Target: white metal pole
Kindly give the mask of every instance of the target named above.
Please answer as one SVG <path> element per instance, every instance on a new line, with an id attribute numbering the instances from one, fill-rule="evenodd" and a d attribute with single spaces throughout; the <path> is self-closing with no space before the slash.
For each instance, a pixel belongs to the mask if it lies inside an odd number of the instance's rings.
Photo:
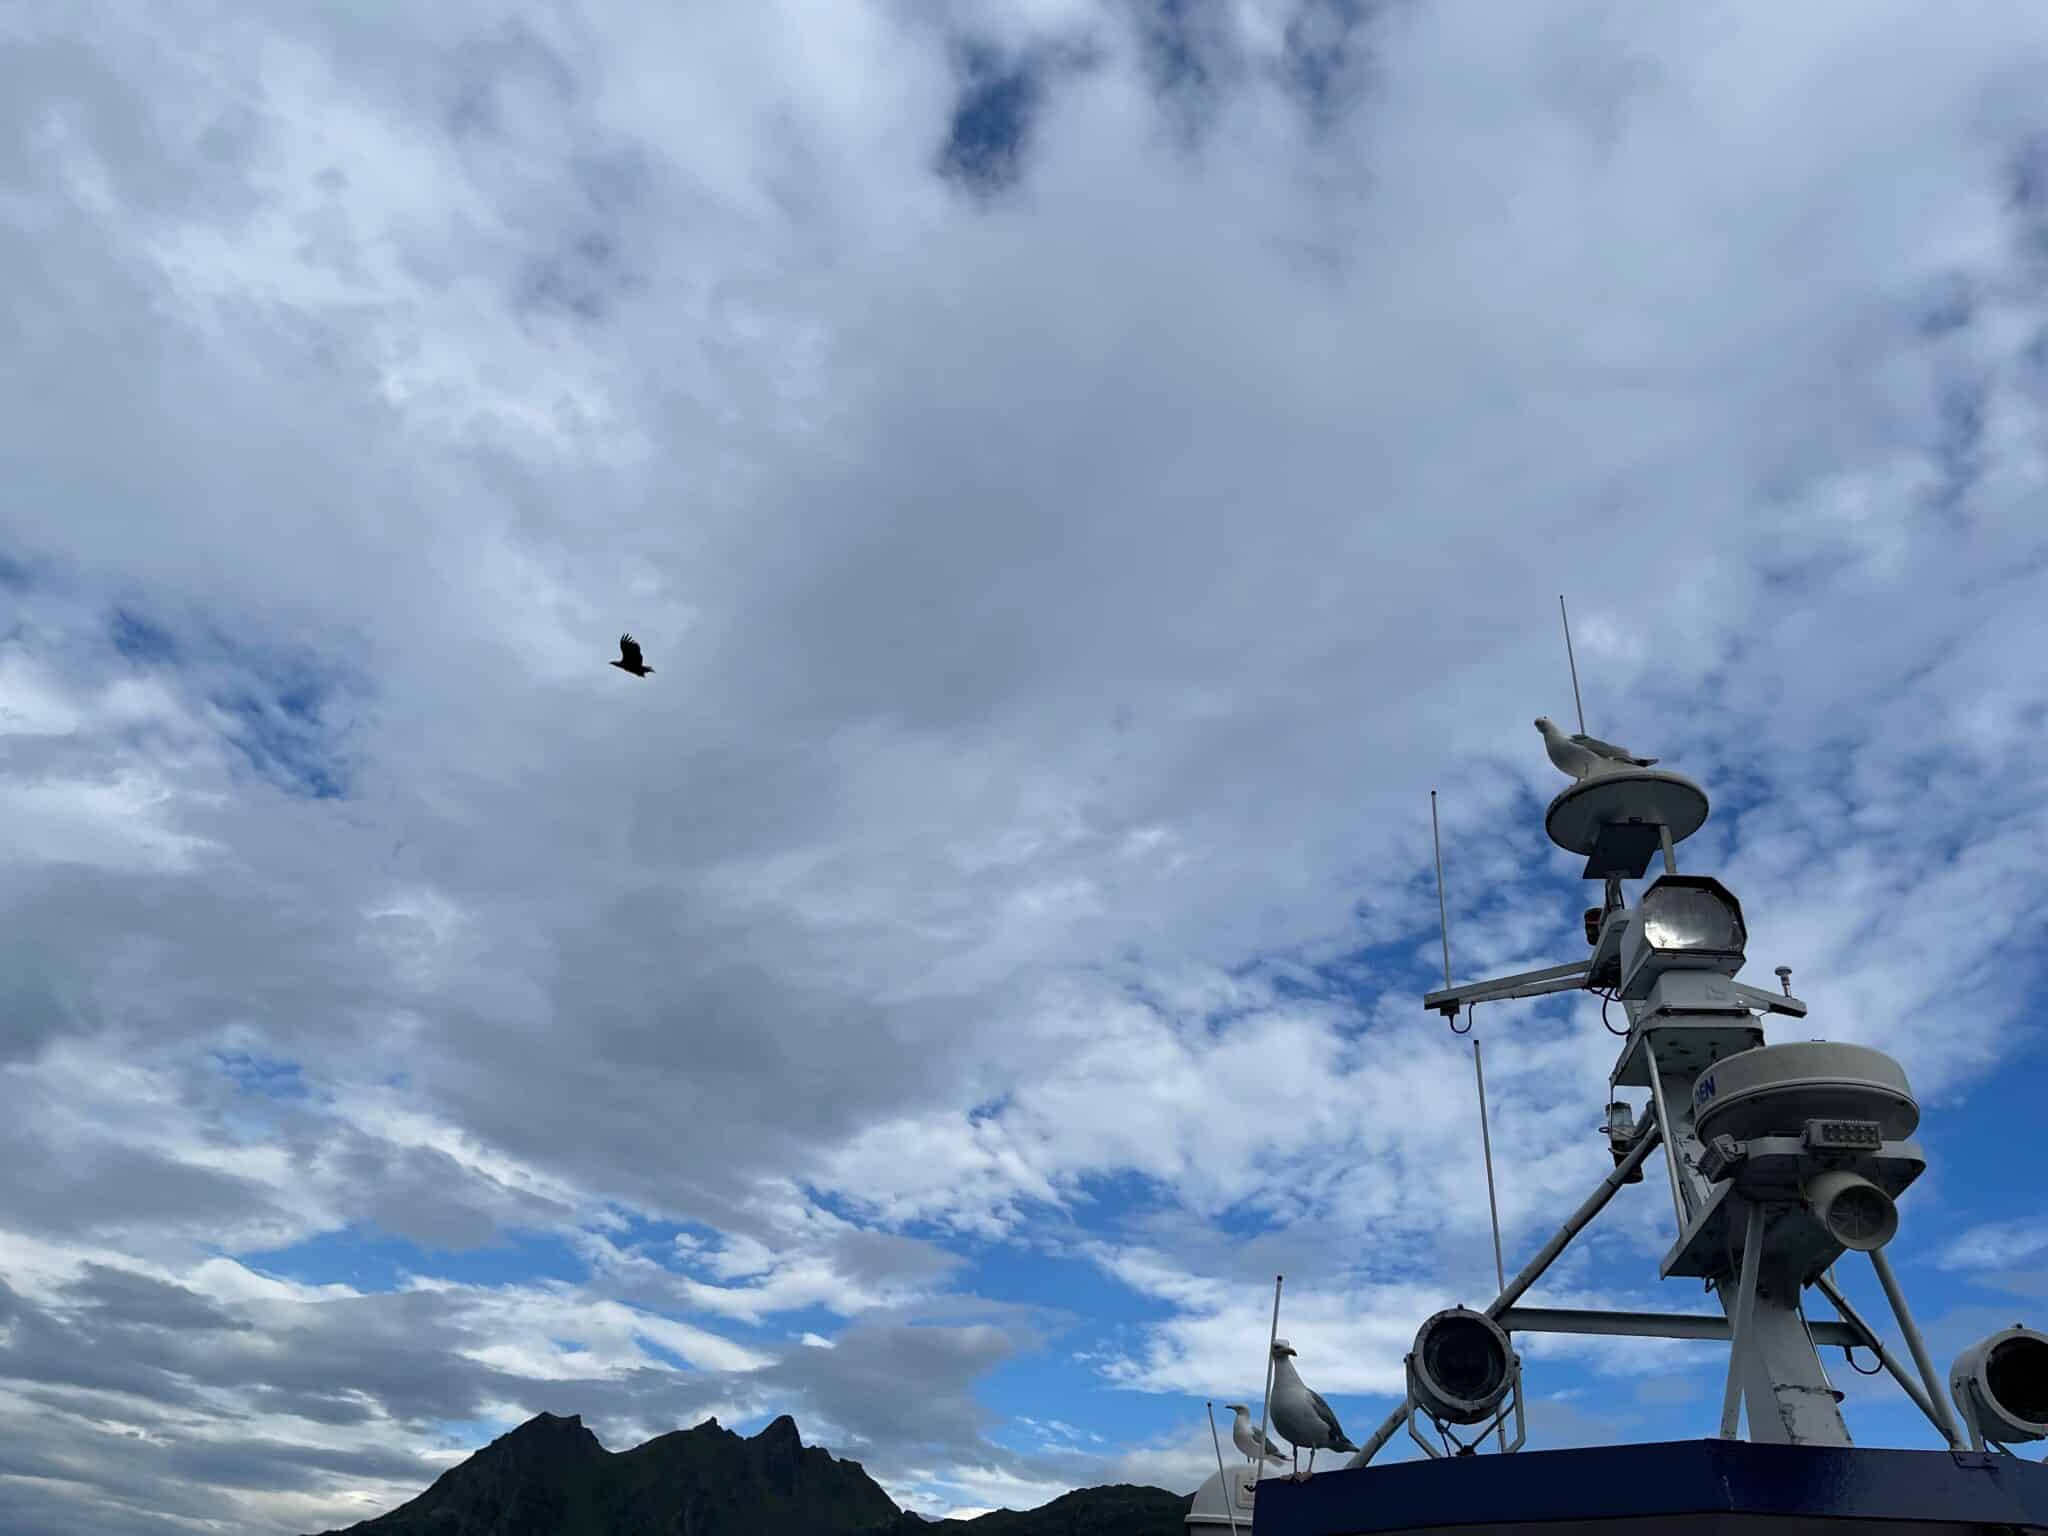
<path id="1" fill-rule="evenodd" d="M 1638 1138 L 1621 1163 L 1601 1183 L 1486 1310 L 1488 1316 L 1497 1319 L 1520 1299 L 1569 1243 L 1592 1220 L 1662 1139 L 1662 1125 L 1654 1122 Z M 1403 1401 L 1392 1410 L 1346 1466 L 1353 1468 L 1366 1466 L 1381 1447 L 1400 1429 L 1412 1406 L 1412 1399 L 1404 1393 Z"/>
<path id="2" fill-rule="evenodd" d="M 1579 732 L 1583 735 L 1586 731 L 1586 726 L 1571 640 L 1564 594 L 1560 594 L 1560 611 L 1563 624 L 1576 707 L 1579 723 Z"/>
<path id="3" fill-rule="evenodd" d="M 1486 1310 L 1489 1317 L 1496 1319 L 1526 1293 L 1567 1245 L 1603 1208 L 1650 1152 L 1660 1144 L 1663 1129 L 1660 1124 L 1654 1130 L 1641 1133 L 1628 1154 L 1534 1256 Z"/>
<path id="4" fill-rule="evenodd" d="M 1875 1331 L 1842 1293 L 1832 1278 L 1832 1265 L 1829 1270 L 1815 1280 L 1815 1285 L 1833 1305 L 1847 1323 L 1862 1334 L 1866 1345 L 1933 1426 L 1947 1438 L 1948 1431 L 1920 1385 L 1914 1381 L 1894 1355 L 1887 1349 Z"/>
<path id="5" fill-rule="evenodd" d="M 1475 1036 L 1472 1043 L 1482 1132 L 1482 1142 L 1486 1171 L 1493 1242 L 1496 1265 L 1497 1294 L 1505 1291 L 1506 1287 L 1494 1173 L 1490 1149 L 1490 1134 L 1479 1039 Z"/>
<path id="6" fill-rule="evenodd" d="M 1719 1434 L 1725 1439 L 1737 1439 L 1738 1419 L 1742 1396 L 1742 1351 L 1753 1343 L 1751 1337 L 1766 1212 L 1760 1203 L 1751 1202 L 1748 1206 L 1745 1236 L 1735 1308 L 1731 1320 L 1730 1353 Z"/>
<path id="7" fill-rule="evenodd" d="M 1475 1033 L 1472 1043 L 1482 1134 L 1482 1143 L 1489 1199 L 1489 1205 L 1496 1270 L 1497 1295 L 1506 1288 L 1494 1172 L 1490 1148 L 1490 1134 L 1481 1058 L 1481 1043 Z M 1500 1449 L 1506 1451 L 1504 1423 L 1497 1427 Z"/>
<path id="8" fill-rule="evenodd" d="M 1276 1275 L 1272 1323 L 1266 1360 L 1265 1391 L 1262 1401 L 1259 1442 L 1261 1453 L 1256 1460 L 1255 1485 L 1262 1482 L 1265 1461 L 1264 1448 L 1269 1442 L 1267 1436 L 1267 1420 L 1270 1404 L 1270 1395 L 1274 1366 L 1273 1346 L 1277 1339 L 1277 1330 L 1283 1275 Z"/>
<path id="9" fill-rule="evenodd" d="M 1869 1257 L 1907 1343 L 1910 1354 L 1920 1374 L 1930 1402 L 1939 1416 L 1938 1423 L 1952 1447 L 1960 1449 L 1965 1441 L 1950 1412 L 1943 1393 L 1943 1384 L 1935 1373 L 1925 1347 L 1888 1260 L 1881 1249 L 1871 1249 Z"/>
<path id="10" fill-rule="evenodd" d="M 1432 816 L 1432 828 L 1440 909 L 1440 926 L 1445 990 L 1452 988 L 1451 966 L 1448 945 L 1447 909 L 1444 884 L 1437 802 L 1437 791 L 1433 788 L 1430 793 Z"/>
<path id="11" fill-rule="evenodd" d="M 1683 1235 L 1691 1215 L 1691 1205 L 1682 1192 L 1678 1161 L 1681 1154 L 1676 1127 L 1671 1119 L 1660 1068 L 1646 1032 L 1641 1041 L 1652 1092 L 1652 1101 L 1663 1136 L 1665 1160 L 1678 1230 Z"/>
<path id="12" fill-rule="evenodd" d="M 1215 1449 L 1221 1487 L 1226 1513 L 1232 1533 L 1236 1536 L 1237 1528 L 1234 1515 L 1234 1503 L 1230 1483 L 1220 1451 L 1220 1443 L 1213 1416 L 1213 1400 L 1205 1404 L 1212 1436 L 1212 1445 Z"/>

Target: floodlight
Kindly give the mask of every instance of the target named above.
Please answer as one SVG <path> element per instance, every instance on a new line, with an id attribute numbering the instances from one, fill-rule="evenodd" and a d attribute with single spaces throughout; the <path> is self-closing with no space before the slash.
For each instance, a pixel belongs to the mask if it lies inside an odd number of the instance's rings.
<path id="1" fill-rule="evenodd" d="M 1621 1100 L 1609 1103 L 1606 1130 L 1612 1155 L 1617 1169 L 1627 1160 L 1637 1133 L 1631 1106 Z M 1624 1179 L 1624 1183 L 1638 1183 L 1643 1181 L 1640 1163 L 1631 1167 Z"/>
<path id="2" fill-rule="evenodd" d="M 1420 1327 L 1409 1360 L 1417 1406 L 1444 1424 L 1474 1424 L 1491 1418 L 1514 1383 L 1516 1361 L 1508 1336 L 1490 1316 L 1459 1306 L 1436 1313 Z"/>
<path id="3" fill-rule="evenodd" d="M 1952 1396 L 1979 1437 L 2002 1445 L 2048 1438 L 2048 1336 L 2018 1325 L 1991 1334 L 1960 1354 L 1951 1370 L 1950 1384 Z"/>
<path id="4" fill-rule="evenodd" d="M 1643 892 L 1623 942 L 1620 997 L 1637 1001 L 1647 996 L 1658 977 L 1673 970 L 1705 970 L 1732 976 L 1742 968 L 1747 934 L 1738 900 L 1713 877 L 1666 874 Z"/>

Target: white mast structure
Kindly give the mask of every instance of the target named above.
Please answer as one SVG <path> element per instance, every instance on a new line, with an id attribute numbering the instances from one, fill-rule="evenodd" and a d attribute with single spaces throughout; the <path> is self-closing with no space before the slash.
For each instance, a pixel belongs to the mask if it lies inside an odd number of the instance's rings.
<path id="1" fill-rule="evenodd" d="M 1745 1407 L 1750 1441 L 1837 1447 L 1853 1443 L 1818 1348 L 1867 1347 L 1954 1450 L 2048 1437 L 2048 1337 L 2016 1325 L 1979 1342 L 1957 1360 L 1949 1383 L 1939 1380 L 1883 1248 L 1899 1227 L 1895 1200 L 1924 1169 L 1918 1109 L 1901 1066 L 1867 1046 L 1816 1041 L 1765 1045 L 1762 1016 L 1807 1017 L 1781 966 L 1778 992 L 1739 983 L 1748 937 L 1737 897 L 1711 876 L 1679 874 L 1675 848 L 1705 824 L 1709 798 L 1693 781 L 1583 734 L 1567 738 L 1542 721 L 1553 760 L 1575 776 L 1544 817 L 1552 842 L 1586 859 L 1582 878 L 1602 882 L 1603 902 L 1583 914 L 1591 958 L 1425 995 L 1424 1004 L 1451 1020 L 1477 1003 L 1587 989 L 1624 1011 L 1629 1024 L 1611 1075 L 1605 1125 L 1616 1167 L 1483 1312 L 1451 1307 L 1425 1322 L 1407 1359 L 1408 1395 L 1348 1463 L 1361 1467 L 1403 1426 L 1431 1457 L 1441 1454 L 1416 1428 L 1417 1412 L 1431 1419 L 1449 1452 L 1457 1427 L 1480 1426 L 1453 1454 L 1470 1454 L 1514 1413 L 1513 1451 L 1523 1443 L 1519 1362 L 1510 1340 L 1515 1331 L 1726 1340 L 1731 1346 L 1718 1433 L 1736 1439 Z M 1678 1234 L 1659 1267 L 1663 1278 L 1700 1278 L 1713 1290 L 1725 1316 L 1523 1308 L 1518 1300 L 1660 1145 Z M 1833 1283 L 1831 1266 L 1848 1252 L 1867 1254 L 1912 1358 L 1909 1371 Z M 1809 1320 L 1804 1303 L 1809 1288 L 1825 1296 L 1840 1320 Z M 1663 872 L 1629 905 L 1621 882 L 1642 879 L 1660 855 Z M 1633 1087 L 1650 1095 L 1642 1122 L 1613 1090 Z M 1963 1410 L 1969 1438 L 1949 1408 L 1949 1391 Z"/>

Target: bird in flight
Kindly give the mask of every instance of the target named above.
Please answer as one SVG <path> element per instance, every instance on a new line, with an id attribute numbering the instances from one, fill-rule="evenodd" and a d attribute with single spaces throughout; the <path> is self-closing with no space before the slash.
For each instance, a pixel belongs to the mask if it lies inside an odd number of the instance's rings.
<path id="1" fill-rule="evenodd" d="M 654 670 L 644 665 L 640 646 L 630 634 L 623 634 L 620 638 L 621 657 L 608 664 L 638 676 L 648 675 Z"/>

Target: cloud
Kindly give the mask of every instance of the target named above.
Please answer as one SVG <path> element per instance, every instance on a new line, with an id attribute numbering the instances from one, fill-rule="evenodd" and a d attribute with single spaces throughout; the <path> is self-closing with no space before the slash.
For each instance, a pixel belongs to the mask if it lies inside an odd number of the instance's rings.
<path id="1" fill-rule="evenodd" d="M 921 1509 L 1015 1502 L 1120 1471 L 1194 1480 L 1208 1451 L 1188 1403 L 1250 1389 L 1276 1272 L 1305 1372 L 1338 1397 L 1383 1398 L 1420 1318 L 1493 1282 L 1466 1050 L 1417 1006 L 1439 963 L 1424 793 L 1440 789 L 1453 966 L 1463 978 L 1572 957 L 1583 892 L 1536 825 L 1556 782 L 1525 721 L 1567 709 L 1548 604 L 1570 592 L 1590 726 L 1683 765 L 1717 801 L 1681 858 L 1739 891 L 1762 967 L 1786 962 L 1820 1032 L 1898 1054 L 1933 1126 L 2033 1075 L 2048 910 L 2048 687 L 2038 670 L 2048 367 L 2041 33 L 2018 16 L 1868 4 L 1664 14 L 1256 3 L 750 5 L 709 26 L 652 8 L 283 15 L 232 1 L 181 19 L 92 3 L 20 22 L 0 58 L 7 506 L 0 551 L 0 1129 L 10 1498 L 57 1529 L 323 1528 L 414 1491 L 447 1450 L 538 1407 L 580 1413 L 621 1443 L 703 1416 L 799 1411 L 808 1434 L 842 1436 Z M 1610 1043 L 1583 997 L 1481 1009 L 1505 1245 L 1527 1253 L 1598 1177 Z M 1619 1299 L 1669 1239 L 1654 1176 L 1567 1256 L 1555 1293 Z M 2024 1265 L 2023 1232 L 1989 1206 L 1928 1283 Z M 1681 1368 L 1575 1341 L 1542 1356 L 1562 1384 Z M 603 666 L 626 628 L 658 671 L 643 685 Z M 1014 1443 L 1019 1416 L 1105 1439 Z M 948 1408 L 936 1429 L 902 1406 L 927 1377 Z M 1554 1436 L 1608 1431 L 1547 1395 Z"/>
<path id="2" fill-rule="evenodd" d="M 1025 1319 L 1006 1319 L 947 1325 L 915 1321 L 864 1320 L 838 1335 L 831 1350 L 794 1353 L 764 1375 L 764 1386 L 782 1386 L 801 1393 L 818 1415 L 856 1443 L 888 1447 L 893 1460 L 910 1450 L 932 1448 L 971 1457 L 981 1452 L 980 1433 L 994 1417 L 974 1400 L 971 1388 L 990 1369 L 1035 1342 Z"/>
<path id="3" fill-rule="evenodd" d="M 1935 1261 L 1942 1269 L 1971 1270 L 2006 1268 L 2048 1250 L 2048 1225 L 2038 1221 L 2017 1220 L 1982 1224 L 1968 1229 L 1955 1239 Z"/>

